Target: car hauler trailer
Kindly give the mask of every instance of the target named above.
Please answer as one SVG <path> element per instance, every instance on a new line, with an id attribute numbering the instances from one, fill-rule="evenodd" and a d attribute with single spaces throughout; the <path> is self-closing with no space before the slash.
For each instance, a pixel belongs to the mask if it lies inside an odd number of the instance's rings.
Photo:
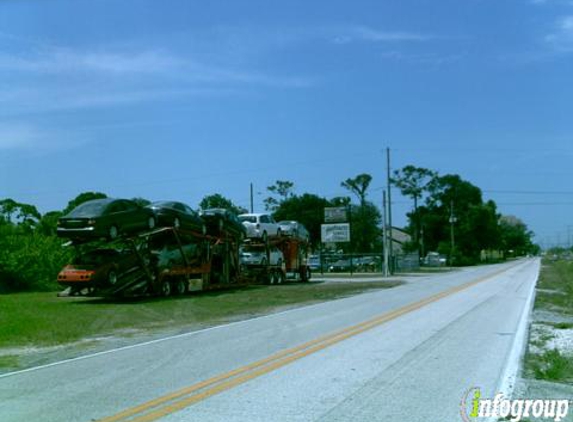
<path id="1" fill-rule="evenodd" d="M 240 283 L 239 248 L 239 240 L 224 234 L 216 236 L 189 231 L 173 227 L 164 227 L 132 236 L 119 238 L 102 244 L 101 241 L 75 242 L 76 256 L 73 262 L 65 267 L 58 275 L 58 283 L 67 288 L 59 295 L 122 296 L 167 296 L 171 294 L 183 294 L 189 291 L 206 290 Z"/>
<path id="2" fill-rule="evenodd" d="M 308 243 L 304 240 L 288 236 L 269 237 L 265 242 L 261 239 L 243 239 L 218 228 L 205 234 L 174 227 L 163 227 L 134 235 L 121 237 L 103 243 L 99 241 L 75 241 L 77 255 L 73 263 L 65 267 L 58 276 L 58 282 L 67 289 L 60 296 L 76 295 L 125 297 L 142 296 L 159 296 L 180 295 L 188 292 L 222 288 L 234 285 L 261 284 L 279 284 L 288 279 L 308 281 L 312 275 L 307 264 Z M 240 245 L 261 248 L 264 252 L 265 261 L 248 265 L 240 263 Z M 274 247 L 283 254 L 279 262 L 271 260 L 271 251 Z"/>

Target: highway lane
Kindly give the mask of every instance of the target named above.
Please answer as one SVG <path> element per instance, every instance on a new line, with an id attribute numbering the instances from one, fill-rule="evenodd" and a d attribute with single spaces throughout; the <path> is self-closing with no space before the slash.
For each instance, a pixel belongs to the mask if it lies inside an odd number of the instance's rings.
<path id="1" fill-rule="evenodd" d="M 492 395 L 498 388 L 512 347 L 517 326 L 539 270 L 539 260 L 529 260 L 518 263 L 474 268 L 420 279 L 394 289 L 370 293 L 167 339 L 7 376 L 0 377 L 0 421 L 40 420 L 52 421 L 129 420 L 156 420 L 156 416 L 168 421 L 213 420 L 409 420 L 459 421 L 459 401 L 466 390 L 474 386 L 480 386 L 484 394 Z M 195 390 L 197 384 L 222 375 L 221 379 Z M 475 283 L 458 291 L 451 291 L 468 283 Z M 138 405 L 133 412 L 121 413 Z"/>

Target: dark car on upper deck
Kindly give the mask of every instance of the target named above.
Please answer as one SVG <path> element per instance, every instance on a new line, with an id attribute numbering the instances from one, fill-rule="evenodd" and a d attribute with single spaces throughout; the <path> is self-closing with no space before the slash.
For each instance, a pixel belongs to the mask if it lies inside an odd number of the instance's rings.
<path id="1" fill-rule="evenodd" d="M 156 224 L 156 218 L 152 210 L 141 206 L 132 200 L 122 199 L 105 198 L 87 201 L 78 206 L 69 213 L 58 220 L 57 231 L 58 236 L 77 240 L 107 238 L 112 240 L 123 234 L 133 234 L 154 228 Z"/>

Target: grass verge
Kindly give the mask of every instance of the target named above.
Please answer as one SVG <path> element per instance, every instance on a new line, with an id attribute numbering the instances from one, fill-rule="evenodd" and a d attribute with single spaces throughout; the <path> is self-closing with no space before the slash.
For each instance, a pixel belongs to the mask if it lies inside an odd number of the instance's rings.
<path id="1" fill-rule="evenodd" d="M 327 283 L 294 283 L 277 286 L 254 286 L 194 294 L 175 298 L 159 298 L 131 300 L 117 300 L 86 298 L 59 298 L 53 293 L 25 293 L 0 296 L 2 312 L 0 316 L 0 348 L 27 346 L 44 347 L 71 343 L 83 339 L 123 332 L 211 326 L 251 316 L 260 315 L 284 308 L 305 305 L 349 296 L 372 290 L 390 288 L 402 283 L 394 281 L 375 282 Z M 14 357 L 3 356 L 5 366 L 12 366 Z"/>
<path id="2" fill-rule="evenodd" d="M 572 322 L 534 321 L 532 330 L 538 333 L 535 339 L 530 336 L 530 346 L 526 355 L 524 368 L 526 375 L 539 380 L 567 383 L 573 382 L 573 350 L 567 349 L 549 348 L 548 344 L 560 330 L 570 330 L 573 326 Z M 573 262 L 565 261 L 544 261 L 537 287 L 536 299 L 534 309 L 569 318 L 573 315 Z"/>
<path id="3" fill-rule="evenodd" d="M 561 352 L 556 349 L 550 349 L 539 355 L 530 355 L 527 364 L 532 371 L 536 379 L 551 381 L 555 381 L 564 382 L 573 381 L 573 362 L 570 357 L 564 356 Z"/>

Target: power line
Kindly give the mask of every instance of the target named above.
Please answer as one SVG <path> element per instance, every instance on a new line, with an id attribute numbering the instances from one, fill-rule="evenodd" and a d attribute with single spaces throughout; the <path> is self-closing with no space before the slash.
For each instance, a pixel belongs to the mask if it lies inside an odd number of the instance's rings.
<path id="1" fill-rule="evenodd" d="M 573 191 L 535 191 L 513 190 L 482 190 L 482 192 L 487 193 L 493 193 L 514 194 L 537 195 L 573 195 Z"/>

